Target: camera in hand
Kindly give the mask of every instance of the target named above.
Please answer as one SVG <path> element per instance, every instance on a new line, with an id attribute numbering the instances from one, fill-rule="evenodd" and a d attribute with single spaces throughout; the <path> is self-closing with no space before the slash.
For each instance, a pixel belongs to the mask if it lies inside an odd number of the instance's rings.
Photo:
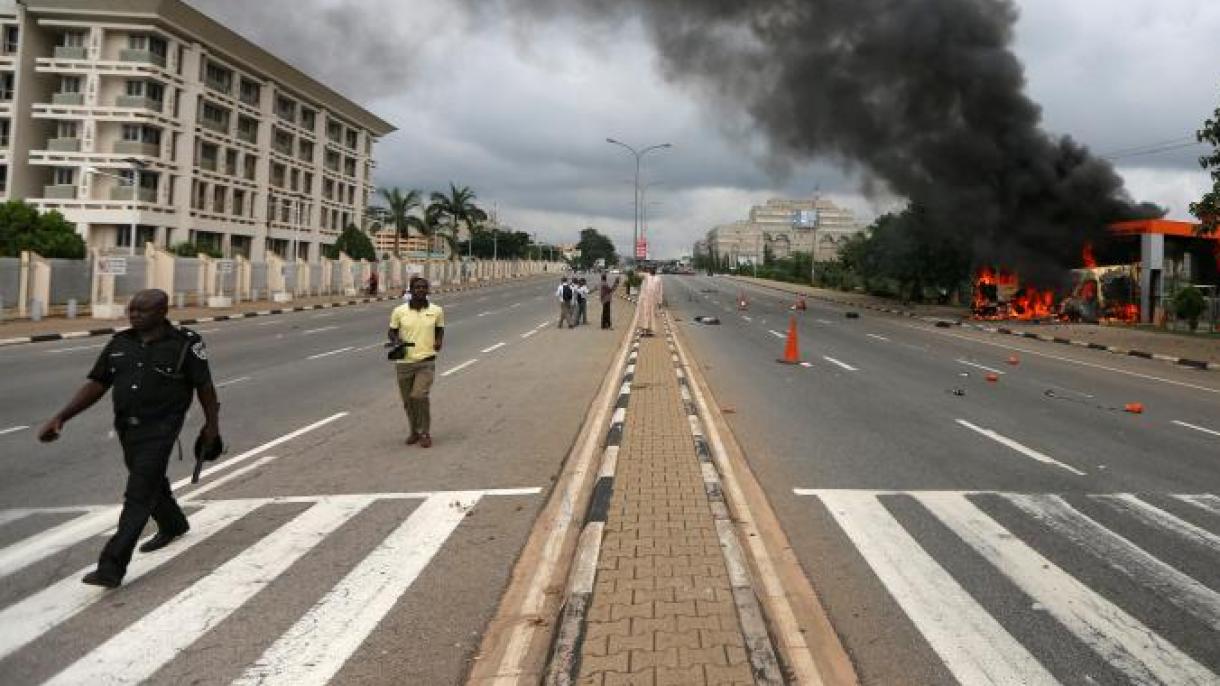
<path id="1" fill-rule="evenodd" d="M 387 359 L 393 361 L 405 359 L 408 348 L 413 347 L 413 343 L 400 341 L 399 343 L 389 342 L 385 345 L 390 349 L 387 354 Z"/>

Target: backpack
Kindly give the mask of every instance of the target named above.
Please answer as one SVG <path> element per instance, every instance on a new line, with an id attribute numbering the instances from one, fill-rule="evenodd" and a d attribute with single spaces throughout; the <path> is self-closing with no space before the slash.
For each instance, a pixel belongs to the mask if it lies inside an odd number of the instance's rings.
<path id="1" fill-rule="evenodd" d="M 562 288 L 562 300 L 565 302 L 569 302 L 572 300 L 573 294 L 571 286 L 565 283 Z"/>

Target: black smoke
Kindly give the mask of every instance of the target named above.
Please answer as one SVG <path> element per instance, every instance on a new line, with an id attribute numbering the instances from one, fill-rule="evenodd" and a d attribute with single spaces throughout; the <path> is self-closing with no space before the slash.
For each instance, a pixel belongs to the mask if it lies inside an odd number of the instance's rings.
<path id="1" fill-rule="evenodd" d="M 1052 136 L 1042 129 L 1040 108 L 1026 95 L 1023 68 L 1011 48 L 1017 12 L 1011 0 L 504 0 L 499 4 L 468 0 L 475 12 L 504 13 L 521 21 L 545 21 L 547 17 L 574 14 L 589 21 L 641 22 L 658 54 L 663 74 L 672 81 L 695 87 L 726 111 L 744 112 L 765 135 L 775 155 L 795 161 L 829 158 L 866 172 L 926 212 L 931 222 L 950 239 L 968 248 L 976 264 L 1005 264 L 1032 278 L 1050 278 L 1078 265 L 1084 241 L 1103 242 L 1107 222 L 1163 214 L 1156 206 L 1132 203 L 1113 167 L 1070 138 Z"/>

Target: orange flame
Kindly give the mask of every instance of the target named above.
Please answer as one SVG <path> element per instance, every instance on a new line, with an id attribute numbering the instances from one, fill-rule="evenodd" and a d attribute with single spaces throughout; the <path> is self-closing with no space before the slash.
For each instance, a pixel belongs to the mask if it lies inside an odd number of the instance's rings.
<path id="1" fill-rule="evenodd" d="M 1083 266 L 1086 268 L 1093 268 L 1097 267 L 1097 262 L 1095 258 L 1092 243 L 1087 240 L 1082 247 L 1082 256 Z"/>

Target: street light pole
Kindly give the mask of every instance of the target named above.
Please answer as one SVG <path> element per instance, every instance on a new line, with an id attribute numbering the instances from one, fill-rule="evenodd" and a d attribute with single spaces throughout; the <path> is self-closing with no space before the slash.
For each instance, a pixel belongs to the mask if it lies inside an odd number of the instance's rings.
<path id="1" fill-rule="evenodd" d="M 634 197 L 635 207 L 632 245 L 630 249 L 634 260 L 636 245 L 639 239 L 640 223 L 640 199 L 641 191 L 639 183 L 641 160 L 644 155 L 653 150 L 673 148 L 672 144 L 666 143 L 648 146 L 638 151 L 630 145 L 608 137 L 606 142 L 623 147 L 634 156 L 636 164 L 634 184 Z"/>

